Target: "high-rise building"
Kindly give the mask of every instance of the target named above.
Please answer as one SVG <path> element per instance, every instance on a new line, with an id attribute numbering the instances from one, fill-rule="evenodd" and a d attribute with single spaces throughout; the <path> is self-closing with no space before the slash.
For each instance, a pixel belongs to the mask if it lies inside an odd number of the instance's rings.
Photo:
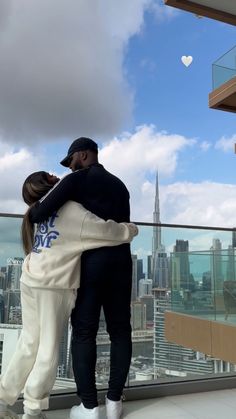
<path id="1" fill-rule="evenodd" d="M 140 280 L 145 278 L 145 274 L 143 270 L 143 260 L 141 259 L 137 259 L 137 278 L 138 284 Z"/>
<path id="2" fill-rule="evenodd" d="M 7 262 L 7 275 L 9 286 L 12 290 L 19 290 L 20 288 L 20 279 L 22 271 L 23 258 L 17 257 L 13 257 L 15 258 L 9 258 Z"/>
<path id="3" fill-rule="evenodd" d="M 3 291 L 3 295 L 5 306 L 5 323 L 20 324 L 22 323 L 21 314 L 21 305 L 20 292 L 19 288 L 18 290 L 7 289 L 6 291 Z"/>
<path id="4" fill-rule="evenodd" d="M 152 260 L 153 256 L 152 258 L 152 255 L 148 255 L 147 258 L 147 276 L 148 278 L 152 278 L 153 276 Z"/>
<path id="5" fill-rule="evenodd" d="M 5 304 L 3 295 L 3 291 L 4 290 L 0 289 L 0 323 L 5 323 Z"/>
<path id="6" fill-rule="evenodd" d="M 169 288 L 169 263 L 168 259 L 167 254 L 165 251 L 161 250 L 157 250 L 155 254 L 154 263 L 154 274 L 153 285 L 154 287 L 163 288 Z"/>
<path id="7" fill-rule="evenodd" d="M 232 245 L 228 246 L 228 257 L 226 271 L 226 280 L 232 280 L 230 281 L 236 280 L 236 276 L 235 274 L 236 270 L 235 263 L 235 249 Z"/>
<path id="8" fill-rule="evenodd" d="M 169 267 L 167 254 L 164 246 L 161 242 L 161 229 L 160 225 L 153 227 L 153 234 L 152 257 L 152 276 L 148 276 L 153 278 L 153 287 L 165 287 L 163 288 L 169 287 Z M 159 196 L 158 173 L 157 171 L 156 178 L 156 184 L 155 205 L 153 215 L 153 223 L 160 224 L 160 213 Z"/>
<path id="9" fill-rule="evenodd" d="M 0 374 L 4 373 L 14 353 L 17 343 L 19 337 L 22 329 L 22 325 L 17 325 L 1 324 L 0 329 Z"/>
<path id="10" fill-rule="evenodd" d="M 153 327 L 154 311 L 154 298 L 153 294 L 151 295 L 145 295 L 139 298 L 139 301 L 146 305 L 146 322 L 147 328 L 151 328 Z"/>
<path id="11" fill-rule="evenodd" d="M 6 290 L 7 288 L 7 274 L 6 267 L 1 267 L 0 272 L 0 289 L 2 290 Z"/>
<path id="12" fill-rule="evenodd" d="M 132 290 L 131 301 L 136 301 L 138 296 L 138 284 L 137 267 L 137 255 L 133 255 L 132 253 Z"/>
<path id="13" fill-rule="evenodd" d="M 236 230 L 233 230 L 232 233 L 232 246 L 233 248 L 236 247 Z"/>
<path id="14" fill-rule="evenodd" d="M 160 215 L 159 196 L 159 190 L 158 175 L 158 171 L 156 174 L 156 184 L 155 203 L 153 215 L 153 223 L 160 224 Z M 161 241 L 161 227 L 159 226 L 154 226 L 153 229 L 153 250 L 152 248 L 153 258 L 154 258 L 155 253 L 158 249 L 160 250 L 162 246 Z"/>
<path id="15" fill-rule="evenodd" d="M 221 242 L 219 239 L 215 238 L 213 241 L 211 249 L 211 271 L 212 285 L 212 289 L 218 290 L 222 290 L 223 288 L 223 280 L 222 259 L 222 247 Z"/>
<path id="16" fill-rule="evenodd" d="M 152 295 L 152 289 L 153 283 L 152 279 L 140 279 L 139 284 L 139 297 L 142 297 L 146 295 Z"/>
<path id="17" fill-rule="evenodd" d="M 209 271 L 205 271 L 207 272 L 203 272 L 202 277 L 202 290 L 205 291 L 210 291 L 212 290 L 211 286 L 212 288 L 211 277 L 211 272 Z"/>
<path id="18" fill-rule="evenodd" d="M 176 240 L 176 243 L 174 247 L 173 252 L 171 255 L 171 278 L 172 290 L 176 290 L 185 289 L 191 290 L 194 285 L 193 279 L 190 274 L 189 251 L 189 245 L 188 240 Z"/>
<path id="19" fill-rule="evenodd" d="M 146 306 L 143 302 L 137 301 L 131 303 L 131 321 L 132 329 L 133 331 L 138 330 L 145 330 L 146 328 Z"/>
<path id="20" fill-rule="evenodd" d="M 171 290 L 176 292 L 177 290 L 179 293 L 180 289 L 181 276 L 180 273 L 180 258 L 176 256 L 176 254 L 174 251 L 172 254 L 171 252 L 170 263 L 171 282 Z"/>
<path id="21" fill-rule="evenodd" d="M 58 365 L 57 376 L 66 378 L 67 376 L 68 370 L 67 372 L 68 366 L 68 360 L 69 362 L 68 355 L 68 348 L 69 344 L 68 340 L 69 332 L 69 324 L 68 322 L 65 326 L 59 345 L 59 356 Z"/>

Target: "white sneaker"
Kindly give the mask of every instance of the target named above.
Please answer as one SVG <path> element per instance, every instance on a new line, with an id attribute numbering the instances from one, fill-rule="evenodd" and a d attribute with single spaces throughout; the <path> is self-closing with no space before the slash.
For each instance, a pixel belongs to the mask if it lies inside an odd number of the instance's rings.
<path id="1" fill-rule="evenodd" d="M 33 415 L 26 413 L 22 416 L 22 419 L 47 419 L 46 415 L 42 412 L 38 413 L 40 414 Z"/>
<path id="2" fill-rule="evenodd" d="M 108 400 L 110 399 L 106 398 L 106 415 L 107 419 L 120 419 L 122 415 L 123 409 L 122 404 L 122 400 L 116 401 Z"/>
<path id="3" fill-rule="evenodd" d="M 70 412 L 70 419 L 99 419 L 99 407 L 95 407 L 92 409 L 88 409 L 84 407 L 83 403 L 82 403 L 78 406 L 73 406 Z"/>
<path id="4" fill-rule="evenodd" d="M 8 408 L 7 407 L 5 411 L 1 411 L 0 414 L 0 418 L 3 419 L 19 419 L 19 417 L 15 412 Z"/>

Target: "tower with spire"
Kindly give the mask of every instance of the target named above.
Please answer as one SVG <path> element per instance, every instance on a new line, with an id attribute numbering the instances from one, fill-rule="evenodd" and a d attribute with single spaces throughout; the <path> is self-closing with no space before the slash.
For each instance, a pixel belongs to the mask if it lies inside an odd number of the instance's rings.
<path id="1" fill-rule="evenodd" d="M 158 172 L 157 170 L 156 177 L 155 204 L 153 215 L 153 223 L 160 225 L 154 226 L 153 229 L 152 255 L 152 267 L 153 287 L 158 288 L 169 288 L 169 266 L 167 254 L 165 251 L 164 245 L 162 244 L 160 220 L 160 212 L 159 191 Z"/>

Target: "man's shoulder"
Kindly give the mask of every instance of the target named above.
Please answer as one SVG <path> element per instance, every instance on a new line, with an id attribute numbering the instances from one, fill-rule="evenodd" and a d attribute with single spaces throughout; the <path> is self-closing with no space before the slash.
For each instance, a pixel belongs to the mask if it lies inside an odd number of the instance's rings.
<path id="1" fill-rule="evenodd" d="M 90 171 L 91 175 L 98 176 L 100 176 L 109 180 L 114 183 L 122 185 L 125 187 L 125 185 L 121 179 L 112 173 L 107 170 L 103 165 L 99 164 L 98 164 L 90 167 Z"/>
<path id="2" fill-rule="evenodd" d="M 126 186 L 122 180 L 118 177 L 112 173 L 110 172 L 102 166 L 98 171 L 100 172 L 100 176 L 101 180 L 103 179 L 107 186 L 111 188 L 114 188 L 114 193 L 117 189 L 117 191 L 129 194 L 129 192 Z"/>

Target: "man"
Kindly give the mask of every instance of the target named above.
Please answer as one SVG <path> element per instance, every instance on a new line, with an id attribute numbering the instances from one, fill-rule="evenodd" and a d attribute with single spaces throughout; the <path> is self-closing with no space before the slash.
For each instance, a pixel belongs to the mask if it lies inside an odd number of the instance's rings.
<path id="1" fill-rule="evenodd" d="M 130 318 L 130 308 L 132 277 L 132 263 L 129 243 L 112 248 L 102 248 L 83 252 L 81 263 L 81 283 L 75 307 L 72 314 L 72 356 L 74 373 L 78 394 L 83 402 L 78 406 L 74 406 L 70 413 L 70 419 L 99 419 L 99 413 L 95 380 L 96 354 L 96 338 L 99 322 L 101 307 L 103 307 L 107 328 L 111 340 L 110 361 L 110 377 L 106 403 L 107 419 L 120 419 L 122 412 L 122 403 L 121 398 L 130 365 L 132 348 Z M 33 222 L 43 221 L 50 215 L 57 210 L 68 200 L 74 200 L 82 204 L 89 210 L 104 219 L 113 219 L 118 222 L 130 222 L 129 192 L 122 181 L 104 169 L 98 161 L 98 151 L 97 144 L 89 138 L 81 137 L 72 143 L 65 158 L 61 161 L 62 165 L 71 169 L 73 173 L 66 176 L 57 184 L 53 191 L 32 209 L 30 215 Z"/>

